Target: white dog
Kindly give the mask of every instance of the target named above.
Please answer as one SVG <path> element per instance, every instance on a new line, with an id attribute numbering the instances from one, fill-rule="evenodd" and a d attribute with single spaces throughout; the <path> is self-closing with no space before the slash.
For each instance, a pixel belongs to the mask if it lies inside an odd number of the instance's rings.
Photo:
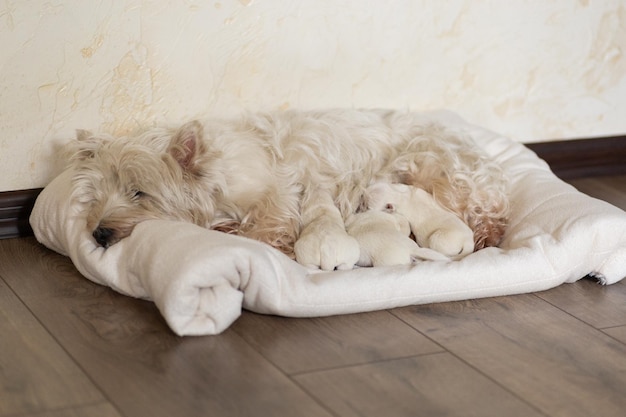
<path id="1" fill-rule="evenodd" d="M 316 112 L 280 112 L 268 114 L 248 114 L 236 120 L 192 121 L 174 129 L 154 128 L 137 136 L 115 139 L 81 131 L 72 147 L 76 197 L 88 208 L 87 225 L 96 242 L 105 248 L 130 234 L 137 223 L 147 219 L 162 218 L 186 221 L 210 228 L 228 231 L 265 242 L 294 257 L 300 263 L 328 270 L 353 268 L 361 256 L 358 241 L 346 232 L 345 220 L 356 211 L 366 188 L 373 182 L 403 183 L 425 190 L 441 205 L 453 213 L 473 230 L 474 249 L 498 244 L 505 230 L 508 212 L 508 183 L 499 166 L 485 156 L 469 138 L 457 136 L 413 113 L 385 111 L 331 110 Z"/>
<path id="2" fill-rule="evenodd" d="M 402 184 L 377 183 L 369 186 L 363 197 L 362 207 L 366 210 L 354 214 L 347 219 L 346 228 L 348 234 L 356 239 L 360 246 L 360 258 L 356 265 L 363 266 L 380 266 L 409 264 L 417 260 L 442 260 L 459 259 L 473 252 L 474 246 L 473 231 L 454 214 L 435 202 L 431 195 L 420 189 Z M 408 237 L 412 233 L 415 240 Z"/>
<path id="3" fill-rule="evenodd" d="M 356 239 L 360 247 L 360 257 L 356 264 L 363 267 L 374 266 L 408 265 L 417 260 L 450 260 L 446 256 L 432 249 L 419 247 L 415 241 L 409 237 L 411 231 L 409 223 L 405 216 L 395 211 L 378 211 L 372 210 L 353 214 L 346 222 L 346 229 L 349 235 Z"/>
<path id="4" fill-rule="evenodd" d="M 450 258 L 459 259 L 473 252 L 474 248 L 474 235 L 472 230 L 457 216 L 437 203 L 432 196 L 420 188 L 399 184 L 378 183 L 371 186 L 367 189 L 364 198 L 364 204 L 368 210 L 381 211 L 393 211 L 406 218 L 416 242 L 420 247 L 434 250 Z"/>

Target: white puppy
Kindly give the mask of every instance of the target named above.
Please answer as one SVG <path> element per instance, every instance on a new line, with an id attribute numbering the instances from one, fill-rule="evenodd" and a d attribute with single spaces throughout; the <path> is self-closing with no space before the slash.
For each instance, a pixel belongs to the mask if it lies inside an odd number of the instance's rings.
<path id="1" fill-rule="evenodd" d="M 474 233 L 458 216 L 438 204 L 430 194 L 419 188 L 400 184 L 378 183 L 368 187 L 364 196 L 363 204 L 368 211 L 364 213 L 391 212 L 405 219 L 418 245 L 422 248 L 429 248 L 449 258 L 458 259 L 474 252 Z M 389 222 L 378 216 L 382 224 L 374 226 L 372 219 L 365 222 L 373 229 L 380 229 Z M 388 246 L 392 246 L 393 242 L 388 242 Z M 404 248 L 404 244 L 399 244 L 400 248 Z M 382 242 L 377 245 L 385 246 Z M 363 239 L 359 242 L 363 245 Z"/>
<path id="2" fill-rule="evenodd" d="M 449 258 L 433 250 L 419 247 L 416 242 L 409 237 L 411 230 L 409 223 L 406 217 L 396 211 L 377 211 L 372 210 L 358 213 L 350 217 L 346 223 L 346 229 L 349 235 L 355 238 L 360 246 L 360 256 L 357 265 L 362 267 L 377 266 L 407 265 L 417 260 L 449 260 Z"/>

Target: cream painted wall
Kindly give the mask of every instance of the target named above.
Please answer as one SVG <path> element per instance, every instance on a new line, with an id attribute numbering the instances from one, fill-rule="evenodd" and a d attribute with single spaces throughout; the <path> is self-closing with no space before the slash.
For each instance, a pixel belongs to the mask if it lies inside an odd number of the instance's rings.
<path id="1" fill-rule="evenodd" d="M 626 0 L 507 0 L 447 0 L 221 0 L 215 1 L 131 0 L 3 0 L 0 4 L 0 191 L 44 186 L 59 169 L 53 158 L 54 149 L 80 127 L 120 134 L 143 125 L 174 122 L 208 114 L 229 114 L 245 109 L 340 107 L 383 107 L 419 109 L 450 108 L 467 119 L 525 142 L 625 133 L 626 126 Z"/>

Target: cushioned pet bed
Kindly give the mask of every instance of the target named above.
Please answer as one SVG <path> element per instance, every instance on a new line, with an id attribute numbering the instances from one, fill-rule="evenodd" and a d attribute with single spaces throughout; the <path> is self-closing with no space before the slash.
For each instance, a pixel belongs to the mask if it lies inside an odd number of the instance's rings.
<path id="1" fill-rule="evenodd" d="M 219 334 L 238 318 L 243 308 L 260 313 L 297 317 L 309 317 L 361 312 L 409 305 L 542 291 L 592 274 L 603 284 L 615 283 L 626 276 L 626 212 L 606 203 L 584 195 L 557 178 L 543 161 L 521 144 L 465 122 L 450 112 L 434 112 L 426 115 L 452 131 L 468 134 L 491 156 L 500 162 L 512 180 L 512 209 L 510 226 L 500 247 L 481 250 L 455 262 L 422 262 L 409 266 L 362 268 L 346 271 L 322 272 L 307 269 L 265 244 L 180 222 L 152 220 L 139 224 L 130 236 L 107 249 L 97 246 L 87 229 L 84 214 L 79 204 L 71 202 L 71 171 L 63 172 L 46 187 L 38 198 L 30 219 L 36 237 L 44 245 L 71 258 L 75 266 L 86 278 L 130 296 L 153 300 L 173 331 L 180 335 Z"/>

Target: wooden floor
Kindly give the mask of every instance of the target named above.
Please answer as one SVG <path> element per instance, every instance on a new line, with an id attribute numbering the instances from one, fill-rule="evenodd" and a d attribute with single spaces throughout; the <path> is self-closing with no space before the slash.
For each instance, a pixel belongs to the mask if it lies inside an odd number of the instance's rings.
<path id="1" fill-rule="evenodd" d="M 68 259 L 39 246 L 33 238 L 0 240 L 0 416 L 154 417 L 231 416 L 524 416 L 626 416 L 626 281 L 604 287 L 589 279 L 541 293 L 411 307 L 371 313 L 315 319 L 290 319 L 246 313 L 228 330 L 220 336 L 178 338 L 170 332 L 152 303 L 126 297 L 81 278 Z M 626 176 L 571 181 L 579 189 L 626 209 Z"/>

